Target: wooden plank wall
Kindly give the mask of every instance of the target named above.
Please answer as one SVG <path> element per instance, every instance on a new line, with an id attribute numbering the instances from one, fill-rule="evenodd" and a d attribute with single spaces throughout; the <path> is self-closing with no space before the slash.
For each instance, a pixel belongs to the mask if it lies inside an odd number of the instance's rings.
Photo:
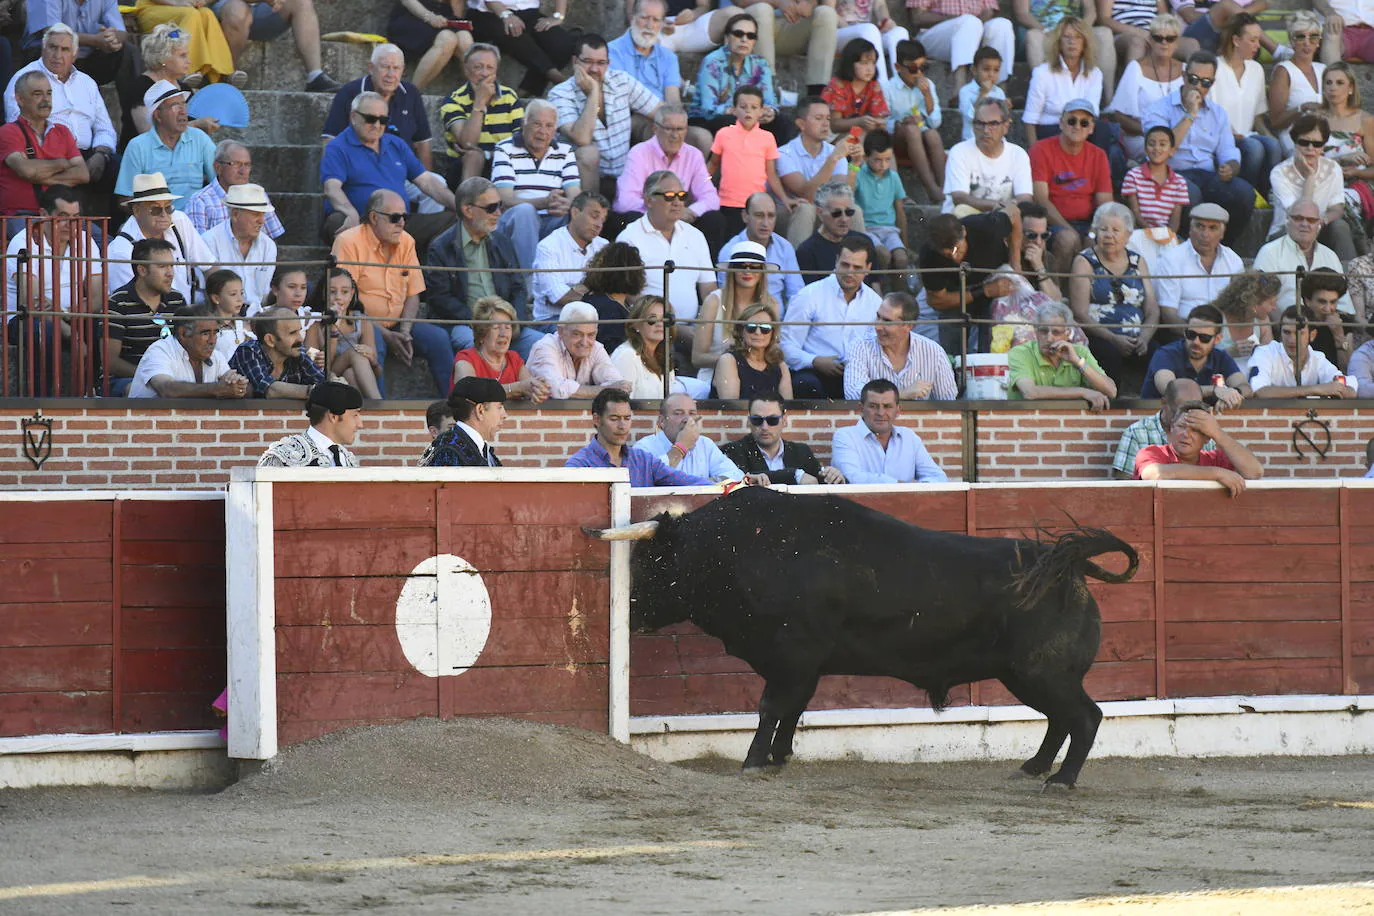
<path id="1" fill-rule="evenodd" d="M 207 728 L 216 722 L 209 705 L 226 683 L 223 504 L 214 500 L 62 500 L 4 503 L 0 515 L 0 737 L 58 733 L 142 732 Z"/>
<path id="2" fill-rule="evenodd" d="M 581 524 L 609 524 L 609 485 L 428 483 L 363 484 L 345 493 L 331 484 L 274 483 L 279 740 L 284 746 L 344 728 L 424 717 L 499 715 L 608 731 L 609 547 L 582 534 Z M 477 568 L 490 597 L 494 617 L 488 642 L 472 669 L 455 676 L 427 677 L 408 663 L 396 634 L 396 605 L 403 587 L 421 561 L 442 554 L 459 556 Z"/>
<path id="3" fill-rule="evenodd" d="M 1358 523 L 1374 517 L 1374 489 L 1252 489 L 1234 501 L 1217 490 L 1126 487 L 998 488 L 945 492 L 856 495 L 856 501 L 925 527 L 988 536 L 1025 536 L 1038 524 L 1065 525 L 1070 517 L 1082 524 L 1108 528 L 1137 548 L 1141 565 L 1133 581 L 1121 586 L 1089 581 L 1103 616 L 1102 645 L 1086 686 L 1096 700 L 1229 695 L 1366 693 L 1374 690 L 1374 522 Z M 631 714 L 638 716 L 753 712 L 763 684 L 743 663 L 726 655 L 719 642 L 686 623 L 654 633 L 633 635 L 631 642 Z M 926 705 L 924 695 L 902 682 L 884 678 L 824 678 L 811 709 L 862 707 L 896 708 Z M 951 694 L 951 705 L 1016 703 L 999 682 L 982 682 Z M 696 505 L 709 498 L 635 497 L 632 518 L 647 519 L 670 503 Z"/>

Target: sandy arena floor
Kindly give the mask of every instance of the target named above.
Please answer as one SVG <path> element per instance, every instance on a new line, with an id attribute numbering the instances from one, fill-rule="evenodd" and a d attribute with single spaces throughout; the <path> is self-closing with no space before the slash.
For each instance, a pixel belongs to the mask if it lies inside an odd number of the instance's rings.
<path id="1" fill-rule="evenodd" d="M 772 914 L 910 912 L 1016 914 L 1124 912 L 1134 914 L 1374 914 L 1374 843 L 1374 758 L 1088 760 L 1077 790 L 1040 793 L 1038 781 L 1010 777 L 1012 763 L 905 765 L 795 762 L 781 772 L 744 777 L 733 760 L 704 760 L 681 767 L 654 762 L 602 737 L 576 731 L 498 720 L 457 720 L 358 730 L 290 749 L 267 769 L 215 795 L 98 789 L 0 791 L 0 913 L 342 913 L 354 911 L 475 914 L 728 913 Z"/>

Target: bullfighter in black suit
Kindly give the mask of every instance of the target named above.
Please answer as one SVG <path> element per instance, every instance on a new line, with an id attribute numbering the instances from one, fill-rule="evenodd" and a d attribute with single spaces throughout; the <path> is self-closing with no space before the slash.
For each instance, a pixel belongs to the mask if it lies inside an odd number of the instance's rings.
<path id="1" fill-rule="evenodd" d="M 457 421 L 455 425 L 437 436 L 421 458 L 420 465 L 426 467 L 501 467 L 501 462 L 492 449 L 491 440 L 503 426 L 507 416 L 504 405 L 506 394 L 503 386 L 496 380 L 469 376 L 456 381 L 449 396 L 448 403 Z"/>

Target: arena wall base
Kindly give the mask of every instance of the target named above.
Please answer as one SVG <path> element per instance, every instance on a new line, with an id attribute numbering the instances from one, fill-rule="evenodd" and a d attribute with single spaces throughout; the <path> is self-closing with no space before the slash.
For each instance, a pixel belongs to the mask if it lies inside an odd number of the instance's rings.
<path id="1" fill-rule="evenodd" d="M 55 735 L 0 739 L 0 789 L 21 789 L 47 787 L 99 786 L 177 790 L 202 790 L 220 788 L 233 782 L 238 765 L 225 755 L 224 741 L 216 731 L 128 735 Z"/>
<path id="2" fill-rule="evenodd" d="M 1109 702 L 1100 704 L 1105 715 L 1092 753 L 1097 757 L 1327 756 L 1374 753 L 1374 696 L 1313 696 L 1223 697 Z M 892 763 L 1009 760 L 1029 758 L 1044 736 L 1044 718 L 1025 706 L 952 708 L 940 714 L 927 709 L 834 710 L 806 713 L 796 736 L 796 760 L 856 759 Z M 641 717 L 631 719 L 631 746 L 658 760 L 677 761 L 712 755 L 742 759 L 757 724 L 756 715 L 723 715 L 719 716 Z"/>

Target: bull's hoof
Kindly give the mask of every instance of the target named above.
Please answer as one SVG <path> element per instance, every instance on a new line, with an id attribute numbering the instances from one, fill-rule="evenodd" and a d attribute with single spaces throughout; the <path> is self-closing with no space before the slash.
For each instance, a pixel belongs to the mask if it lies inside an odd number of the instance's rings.
<path id="1" fill-rule="evenodd" d="M 785 755 L 773 755 L 770 759 L 769 764 L 775 767 L 783 767 L 788 763 L 792 755 L 789 753 Z"/>
<path id="2" fill-rule="evenodd" d="M 1043 776 L 1050 771 L 1052 764 L 1041 764 L 1037 761 L 1032 759 L 1024 762 L 1018 769 L 1018 773 L 1022 775 L 1034 777 L 1039 777 Z"/>
<path id="3" fill-rule="evenodd" d="M 760 761 L 752 761 L 746 760 L 742 765 L 741 772 L 745 774 L 755 774 L 767 772 L 771 766 L 770 762 L 766 760 Z"/>
<path id="4" fill-rule="evenodd" d="M 1075 789 L 1075 782 L 1065 779 L 1061 779 L 1057 774 L 1045 780 L 1041 790 L 1042 792 L 1059 790 L 1060 791 L 1070 791 Z"/>

